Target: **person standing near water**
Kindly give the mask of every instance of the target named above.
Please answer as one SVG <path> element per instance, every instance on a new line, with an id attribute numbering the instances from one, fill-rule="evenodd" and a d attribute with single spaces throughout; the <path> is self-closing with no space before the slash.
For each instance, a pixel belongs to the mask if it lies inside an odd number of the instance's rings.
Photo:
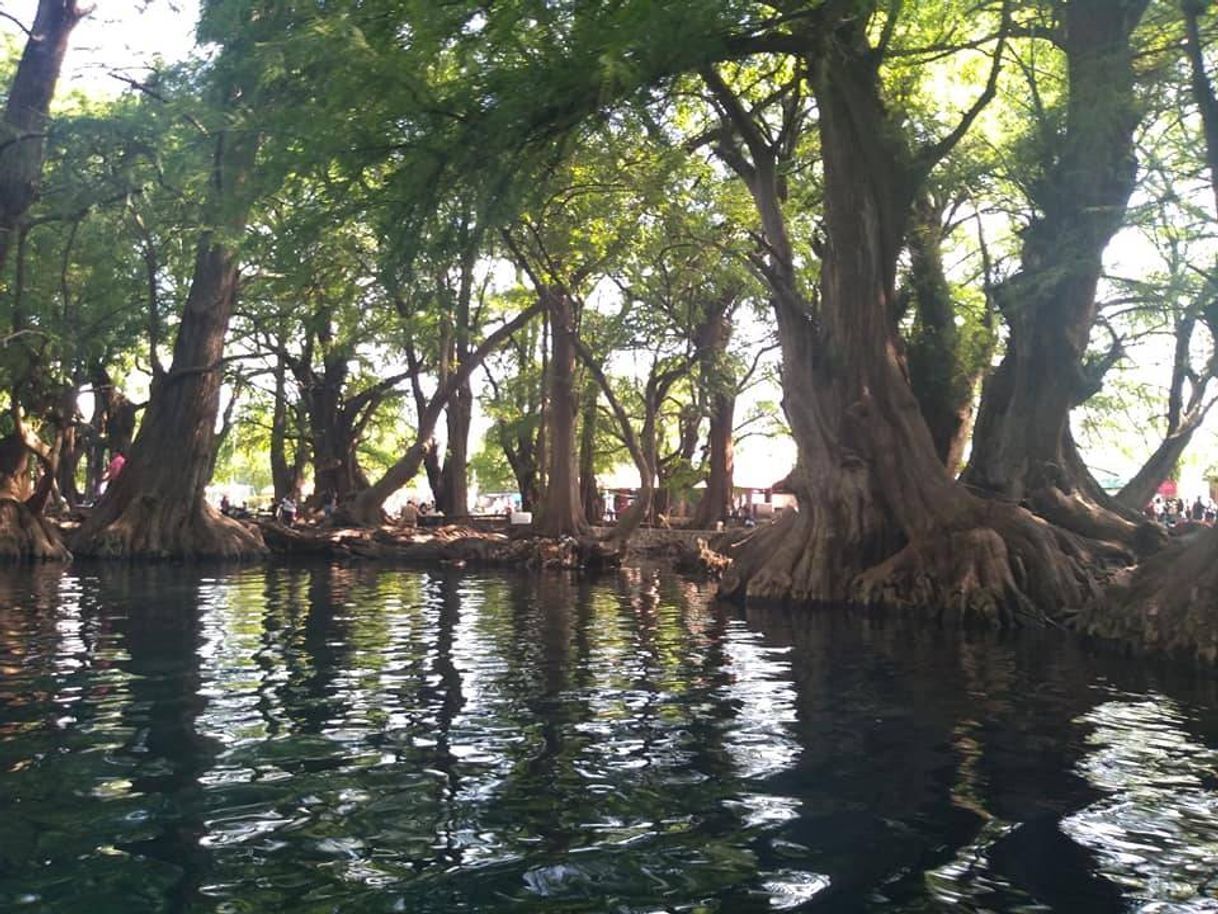
<path id="1" fill-rule="evenodd" d="M 110 483 L 117 478 L 125 465 L 125 458 L 121 451 L 116 451 L 103 473 L 99 490 L 99 494 L 104 493 L 108 488 Z"/>

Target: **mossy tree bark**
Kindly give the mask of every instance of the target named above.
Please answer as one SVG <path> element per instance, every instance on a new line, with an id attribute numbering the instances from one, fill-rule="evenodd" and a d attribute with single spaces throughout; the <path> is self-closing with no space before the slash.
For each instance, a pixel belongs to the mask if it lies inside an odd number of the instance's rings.
<path id="1" fill-rule="evenodd" d="M 1133 136 L 1141 116 L 1134 85 L 1132 34 L 1147 8 L 1148 0 L 1070 0 L 1059 39 L 1067 60 L 1069 86 L 1063 130 L 1051 138 L 1050 163 L 1043 179 L 1031 189 L 1039 214 L 1023 233 L 1022 269 L 992 291 L 1010 330 L 1005 359 L 985 384 L 974 435 L 973 449 L 964 478 L 972 487 L 1010 501 L 1025 503 L 1054 522 L 1088 535 L 1129 543 L 1137 536 L 1137 524 L 1087 498 L 1088 486 L 1066 452 L 1070 411 L 1095 388 L 1098 369 L 1083 363 L 1096 311 L 1096 292 L 1105 248 L 1121 226 L 1137 172 Z"/>
<path id="2" fill-rule="evenodd" d="M 959 472 L 971 431 L 976 386 L 989 364 L 996 340 L 987 309 L 981 319 L 962 318 L 941 262 L 946 202 L 923 190 L 915 200 L 910 229 L 907 234 L 908 266 L 905 286 L 897 296 L 899 317 L 910 307 L 913 313 L 913 325 L 906 342 L 910 381 L 938 453 L 951 476 Z"/>
<path id="3" fill-rule="evenodd" d="M 1096 591 L 1090 563 L 1098 558 L 1081 539 L 1064 533 L 1015 506 L 976 498 L 948 475 L 911 389 L 902 346 L 891 321 L 897 264 L 914 199 L 929 170 L 956 143 L 995 90 L 996 69 L 984 94 L 948 136 L 919 150 L 911 149 L 899 122 L 880 99 L 876 49 L 869 44 L 865 18 L 827 3 L 807 26 L 809 78 L 817 100 L 825 192 L 825 230 L 819 299 L 809 300 L 801 291 L 783 211 L 778 166 L 781 154 L 714 70 L 704 74 L 726 119 L 743 139 L 751 159 L 742 163 L 730 148 L 719 150 L 746 181 L 759 211 L 768 253 L 764 266 L 772 291 L 782 349 L 784 405 L 798 449 L 798 464 L 791 477 L 800 508 L 743 544 L 721 587 L 727 595 L 804 602 L 884 603 L 1004 623 L 1049 616 L 1080 605 Z"/>

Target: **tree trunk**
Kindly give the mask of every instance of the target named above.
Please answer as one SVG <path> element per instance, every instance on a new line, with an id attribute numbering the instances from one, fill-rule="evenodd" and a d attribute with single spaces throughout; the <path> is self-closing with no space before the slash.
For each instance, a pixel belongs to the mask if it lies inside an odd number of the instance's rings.
<path id="1" fill-rule="evenodd" d="M 1163 550 L 1140 564 L 1117 575 L 1101 599 L 1092 601 L 1074 621 L 1075 626 L 1089 633 L 1128 641 L 1142 648 L 1198 659 L 1211 664 L 1218 663 L 1218 621 L 1213 610 L 1218 603 L 1218 528 L 1205 528 L 1172 547 Z"/>
<path id="2" fill-rule="evenodd" d="M 152 393 L 147 412 L 126 464 L 80 530 L 74 545 L 79 554 L 109 557 L 243 557 L 264 552 L 260 537 L 238 523 L 218 514 L 204 499 L 219 400 L 224 339 L 236 291 L 237 263 L 234 251 L 208 233 L 199 243 L 194 276 L 176 340 L 172 367 Z"/>
<path id="3" fill-rule="evenodd" d="M 706 486 L 691 523 L 695 529 L 712 529 L 718 522 L 728 519 L 732 509 L 734 490 L 734 432 L 737 379 L 730 375 L 725 356 L 731 333 L 731 324 L 725 314 L 717 315 L 705 326 L 701 373 L 703 386 L 709 390 L 710 418 L 707 443 L 709 471 L 706 480 Z"/>
<path id="4" fill-rule="evenodd" d="M 800 294 L 782 208 L 776 161 L 741 104 L 712 72 L 707 78 L 743 132 L 754 158 L 747 182 L 757 204 L 769 254 L 768 268 L 783 355 L 783 402 L 799 452 L 791 480 L 800 509 L 755 532 L 739 550 L 720 587 L 726 595 L 800 602 L 859 602 L 904 606 L 1004 624 L 1027 618 L 1039 620 L 1078 604 L 1095 589 L 1082 541 L 1057 531 L 1014 506 L 975 498 L 948 476 L 909 384 L 902 348 L 891 321 L 897 261 L 912 203 L 926 165 L 908 149 L 900 125 L 892 121 L 879 96 L 878 78 L 862 18 L 847 17 L 812 38 L 811 81 L 817 98 L 824 179 L 826 240 L 821 271 L 821 296 L 815 307 Z"/>
<path id="5" fill-rule="evenodd" d="M 575 312 L 570 298 L 563 291 L 544 286 L 538 293 L 545 302 L 550 319 L 550 347 L 547 426 L 548 469 L 546 487 L 540 509 L 540 518 L 535 520 L 534 530 L 541 535 L 551 537 L 584 535 L 590 530 L 580 500 L 576 465 L 575 438 L 578 398 L 575 390 L 576 344 Z"/>
<path id="6" fill-rule="evenodd" d="M 1069 415 L 1087 384 L 1082 365 L 1096 309 L 1096 290 L 1105 249 L 1122 222 L 1137 170 L 1132 136 L 1140 118 L 1135 92 L 1130 36 L 1146 8 L 1147 0 L 1073 0 L 1066 7 L 1065 40 L 1069 77 L 1066 125 L 1059 141 L 1058 157 L 1037 189 L 1041 215 L 1024 231 L 1023 268 L 994 291 L 995 297 L 1011 331 L 1006 356 L 984 388 L 966 480 L 976 489 L 1039 509 L 1045 504 L 1056 506 L 1054 521 L 1078 530 L 1070 517 L 1069 504 L 1077 504 L 1081 523 L 1094 528 L 1097 507 L 1086 498 L 1079 480 L 1071 479 L 1065 447 Z M 1102 535 L 1128 543 L 1137 526 L 1113 514 Z"/>
<path id="7" fill-rule="evenodd" d="M 286 365 L 281 355 L 276 364 L 274 375 L 275 386 L 270 441 L 270 460 L 275 504 L 277 505 L 287 494 L 298 495 L 300 478 L 297 468 L 299 460 L 289 464 L 287 456 L 288 426 L 288 404 L 286 398 Z M 300 457 L 302 449 L 298 446 L 296 457 Z"/>
<path id="8" fill-rule="evenodd" d="M 441 480 L 441 489 L 437 499 L 439 509 L 448 517 L 461 518 L 469 515 L 469 479 L 468 456 L 469 435 L 473 409 L 473 393 L 468 378 L 458 386 L 446 407 L 447 434 L 446 451 Z M 466 237 L 466 253 L 461 261 L 460 280 L 453 317 L 453 353 L 456 365 L 460 365 L 469 358 L 471 346 L 471 304 L 475 262 L 474 247 Z M 463 235 L 470 226 L 466 222 L 463 228 Z"/>
<path id="9" fill-rule="evenodd" d="M 580 499 L 585 518 L 594 525 L 602 522 L 604 515 L 604 506 L 595 472 L 596 454 L 596 439 L 598 412 L 599 388 L 591 378 L 585 388 L 581 410 L 579 470 Z"/>
<path id="10" fill-rule="evenodd" d="M 467 383 L 459 386 L 446 408 L 447 433 L 446 452 L 440 482 L 440 496 L 437 500 L 437 506 L 447 517 L 458 518 L 469 516 L 468 474 L 468 445 L 473 406 L 472 387 Z"/>
<path id="11" fill-rule="evenodd" d="M 400 459 L 373 484 L 361 491 L 347 504 L 341 506 L 335 516 L 337 521 L 364 526 L 374 526 L 380 523 L 384 501 L 414 478 L 421 466 L 427 449 L 432 446 L 432 439 L 441 413 L 457 388 L 468 381 L 474 370 L 481 365 L 487 355 L 539 313 L 544 305 L 538 302 L 492 332 L 470 355 L 435 393 L 419 416 L 415 442 L 409 447 Z"/>
<path id="12" fill-rule="evenodd" d="M 0 439 L 0 561 L 24 561 L 33 560 L 66 561 L 71 558 L 57 531 L 46 522 L 39 512 L 30 508 L 26 503 L 34 494 L 30 484 L 29 451 L 21 437 L 15 434 Z"/>
<path id="13" fill-rule="evenodd" d="M 42 173 L 49 108 L 56 86 L 72 30 L 86 12 L 79 9 L 76 0 L 40 0 L 30 34 L 10 88 L 0 129 L 0 276 L 3 271 L 18 224 L 37 196 Z"/>
<path id="14" fill-rule="evenodd" d="M 252 171 L 257 144 L 254 137 L 219 136 L 211 202 L 224 227 L 224 234 L 206 231 L 198 243 L 194 273 L 176 338 L 171 369 L 153 388 L 145 417 L 124 467 L 78 532 L 74 546 L 80 554 L 110 557 L 236 558 L 264 553 L 261 536 L 212 509 L 204 499 L 220 396 L 224 342 L 237 290 L 238 259 L 226 236 L 242 230 L 249 207 L 236 194 Z"/>
<path id="15" fill-rule="evenodd" d="M 712 529 L 719 522 L 727 519 L 732 509 L 734 490 L 734 444 L 733 439 L 735 395 L 726 391 L 717 391 L 712 395 L 710 425 L 708 434 L 709 468 L 705 489 L 691 524 L 695 529 Z"/>
<path id="16" fill-rule="evenodd" d="M 909 255 L 908 296 L 914 307 L 915 321 L 907 346 L 910 382 L 940 457 L 952 477 L 959 472 L 971 429 L 975 388 L 983 372 L 988 368 L 994 341 L 993 331 L 987 326 L 969 327 L 967 323 L 957 326 L 958 313 L 942 264 L 942 209 L 924 191 L 915 202 L 913 223 L 906 242 Z"/>

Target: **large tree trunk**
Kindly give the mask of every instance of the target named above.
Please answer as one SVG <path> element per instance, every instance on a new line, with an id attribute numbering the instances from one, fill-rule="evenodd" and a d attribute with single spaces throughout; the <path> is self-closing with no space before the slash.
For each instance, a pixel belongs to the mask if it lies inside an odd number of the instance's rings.
<path id="1" fill-rule="evenodd" d="M 590 529 L 580 501 L 576 463 L 575 440 L 578 399 L 575 389 L 575 369 L 577 360 L 575 314 L 571 299 L 559 289 L 545 287 L 538 291 L 546 305 L 550 319 L 550 353 L 548 381 L 547 443 L 548 451 L 547 484 L 534 529 L 542 536 L 584 535 Z"/>
<path id="2" fill-rule="evenodd" d="M 1076 505 L 1081 524 L 1093 529 L 1097 515 L 1078 480 L 1072 478 L 1065 448 L 1070 412 L 1088 385 L 1083 360 L 1095 315 L 1097 287 L 1105 249 L 1122 222 L 1137 170 L 1132 137 L 1140 117 L 1134 89 L 1131 35 L 1147 5 L 1147 0 L 1072 0 L 1066 6 L 1064 38 L 1068 64 L 1069 90 L 1065 128 L 1060 138 L 1058 156 L 1037 191 L 1040 215 L 1023 233 L 1022 269 L 993 292 L 1011 330 L 1005 359 L 984 387 L 966 480 L 973 487 L 1011 501 L 1028 503 L 1036 511 L 1052 505 L 1054 522 L 1084 531 L 1070 519 L 1070 504 Z M 1108 517 L 1103 536 L 1127 543 L 1136 535 L 1136 525 L 1115 514 Z"/>
<path id="3" fill-rule="evenodd" d="M 320 385 L 304 393 L 312 435 L 312 451 L 314 471 L 314 499 L 321 504 L 332 496 L 337 504 L 348 499 L 368 486 L 368 481 L 357 461 L 358 434 L 353 425 L 353 417 L 345 407 L 342 394 L 343 380 L 334 381 L 328 372 Z"/>
<path id="4" fill-rule="evenodd" d="M 224 236 L 241 231 L 249 208 L 240 202 L 239 190 L 252 169 L 257 145 L 254 137 L 225 134 L 219 137 L 211 203 L 224 227 L 223 233 L 205 231 L 198 244 L 194 273 L 178 332 L 170 371 L 155 384 L 143 422 L 120 476 L 111 484 L 78 533 L 74 545 L 79 554 L 110 557 L 245 557 L 266 551 L 258 534 L 212 509 L 204 499 L 220 397 L 224 341 L 237 290 L 238 262 L 236 253 Z"/>
<path id="5" fill-rule="evenodd" d="M 782 346 L 784 405 L 798 449 L 798 463 L 791 477 L 800 509 L 754 534 L 737 555 L 721 586 L 727 595 L 795 601 L 884 603 L 1009 624 L 1024 618 L 1039 620 L 1080 603 L 1095 590 L 1082 541 L 1055 530 L 1013 505 L 980 501 L 948 476 L 909 384 L 902 349 L 891 322 L 896 266 L 911 206 L 925 165 L 906 148 L 900 125 L 890 119 L 879 96 L 877 75 L 862 18 L 847 17 L 815 37 L 810 70 L 818 105 L 825 192 L 825 240 L 819 304 L 815 307 L 799 294 L 791 247 L 781 209 L 776 162 L 742 106 L 712 73 L 707 78 L 746 136 L 755 161 L 748 182 L 757 204 L 770 254 L 769 274 Z"/>
<path id="6" fill-rule="evenodd" d="M 107 490 L 78 533 L 74 546 L 79 554 L 109 557 L 136 557 L 235 558 L 263 553 L 264 547 L 259 536 L 237 522 L 219 515 L 204 499 L 219 400 L 224 339 L 236 291 L 237 263 L 234 251 L 209 233 L 199 243 L 194 276 L 175 345 L 172 367 L 152 393 L 146 415 L 122 472 Z"/>
<path id="7" fill-rule="evenodd" d="M 19 222 L 37 196 L 43 167 L 48 114 L 72 30 L 86 12 L 79 9 L 76 0 L 40 0 L 34 22 L 10 89 L 0 129 L 0 272 L 1 276 Z"/>
<path id="8" fill-rule="evenodd" d="M 0 439 L 0 561 L 16 561 L 37 560 L 66 561 L 71 557 L 56 530 L 48 524 L 38 511 L 31 508 L 26 502 L 35 494 L 30 482 L 30 453 L 21 437 L 15 434 Z"/>
<path id="9" fill-rule="evenodd" d="M 1074 621 L 1076 626 L 1090 633 L 1128 641 L 1143 648 L 1200 659 L 1211 664 L 1218 663 L 1218 620 L 1214 609 L 1218 602 L 1218 528 L 1208 528 L 1192 534 L 1183 542 L 1163 550 L 1137 566 L 1118 574 L 1101 599 L 1092 601 Z"/>

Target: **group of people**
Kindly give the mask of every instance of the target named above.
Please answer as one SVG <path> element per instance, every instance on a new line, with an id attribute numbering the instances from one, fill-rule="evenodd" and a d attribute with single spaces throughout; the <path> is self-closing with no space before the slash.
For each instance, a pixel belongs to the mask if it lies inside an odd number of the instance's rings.
<path id="1" fill-rule="evenodd" d="M 1218 507 L 1212 499 L 1199 496 L 1190 504 L 1180 497 L 1165 497 L 1157 494 L 1144 510 L 1145 516 L 1169 527 L 1173 527 L 1182 522 L 1191 521 L 1197 523 L 1214 524 L 1218 517 Z"/>

